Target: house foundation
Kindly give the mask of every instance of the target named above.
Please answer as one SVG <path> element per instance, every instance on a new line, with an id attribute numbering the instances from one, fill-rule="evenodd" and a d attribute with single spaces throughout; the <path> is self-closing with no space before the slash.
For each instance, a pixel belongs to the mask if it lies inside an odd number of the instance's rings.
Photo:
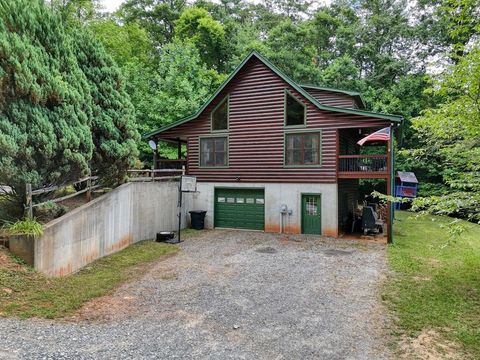
<path id="1" fill-rule="evenodd" d="M 318 231 L 324 236 L 338 237 L 338 223 L 337 184 L 321 184 L 261 183 L 240 183 L 218 182 L 201 182 L 197 183 L 197 192 L 193 196 L 193 208 L 196 210 L 206 210 L 205 227 L 211 229 L 215 227 L 215 189 L 263 189 L 264 193 L 264 232 L 288 233 L 295 234 L 302 233 L 302 195 L 309 194 L 320 195 L 320 207 L 321 211 L 318 215 L 320 218 L 321 227 Z M 282 213 L 282 206 L 284 206 L 284 212 Z"/>

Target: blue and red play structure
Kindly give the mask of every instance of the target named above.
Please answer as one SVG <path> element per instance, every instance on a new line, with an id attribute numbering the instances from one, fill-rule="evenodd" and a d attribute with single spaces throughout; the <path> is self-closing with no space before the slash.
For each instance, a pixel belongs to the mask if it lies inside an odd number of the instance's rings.
<path id="1" fill-rule="evenodd" d="M 418 180 L 413 172 L 408 172 L 398 171 L 397 173 L 395 189 L 395 197 L 408 198 L 414 198 L 417 196 Z M 401 207 L 401 203 L 400 202 L 395 203 L 395 207 L 398 211 Z"/>

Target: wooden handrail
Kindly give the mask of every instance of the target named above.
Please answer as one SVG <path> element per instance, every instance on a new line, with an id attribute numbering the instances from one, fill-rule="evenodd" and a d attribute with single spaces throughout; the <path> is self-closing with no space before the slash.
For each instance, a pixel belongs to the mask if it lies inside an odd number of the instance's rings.
<path id="1" fill-rule="evenodd" d="M 157 159 L 158 162 L 185 162 L 188 160 L 184 159 Z"/>
<path id="2" fill-rule="evenodd" d="M 387 155 L 385 154 L 366 154 L 364 155 L 338 155 L 338 158 L 341 159 L 348 159 L 373 158 L 387 158 Z"/>
<path id="3" fill-rule="evenodd" d="M 155 170 L 149 169 L 130 169 L 126 171 L 129 173 L 147 173 L 145 172 L 152 173 L 164 173 L 169 172 L 167 173 L 174 172 L 182 172 L 182 169 L 153 169 Z"/>

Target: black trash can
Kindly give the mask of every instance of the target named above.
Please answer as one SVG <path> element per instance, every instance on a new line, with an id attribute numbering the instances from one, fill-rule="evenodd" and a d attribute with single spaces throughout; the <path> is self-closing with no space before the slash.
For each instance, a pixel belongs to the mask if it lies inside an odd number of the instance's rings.
<path id="1" fill-rule="evenodd" d="M 201 210 L 195 210 L 189 212 L 191 216 L 191 225 L 193 229 L 199 230 L 203 230 L 204 228 L 204 222 L 207 211 Z"/>

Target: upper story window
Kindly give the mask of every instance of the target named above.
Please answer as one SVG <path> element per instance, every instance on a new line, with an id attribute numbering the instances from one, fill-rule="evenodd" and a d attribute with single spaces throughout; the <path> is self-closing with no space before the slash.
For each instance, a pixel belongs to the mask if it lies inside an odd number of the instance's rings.
<path id="1" fill-rule="evenodd" d="M 302 103 L 289 92 L 285 90 L 285 126 L 301 126 L 305 125 L 306 121 L 306 106 Z"/>
<path id="2" fill-rule="evenodd" d="M 200 167 L 218 167 L 227 166 L 227 145 L 228 141 L 227 137 L 212 137 L 208 138 L 200 138 Z"/>
<path id="3" fill-rule="evenodd" d="M 212 131 L 223 131 L 228 130 L 229 107 L 229 97 L 227 96 L 216 106 L 212 112 L 211 117 L 211 125 Z"/>
<path id="4" fill-rule="evenodd" d="M 320 132 L 308 132 L 304 133 L 293 133 L 285 135 L 285 142 L 286 140 L 285 149 L 286 153 L 285 160 L 285 165 L 295 166 L 314 165 L 320 165 L 320 138 Z"/>

